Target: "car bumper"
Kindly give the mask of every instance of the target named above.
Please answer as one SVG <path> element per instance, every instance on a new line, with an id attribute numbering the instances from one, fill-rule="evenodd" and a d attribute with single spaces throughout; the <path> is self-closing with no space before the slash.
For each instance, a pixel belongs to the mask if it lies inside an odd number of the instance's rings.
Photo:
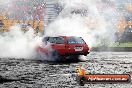
<path id="1" fill-rule="evenodd" d="M 65 56 L 74 55 L 83 55 L 87 56 L 87 54 L 91 53 L 89 52 L 74 52 L 72 53 L 65 53 Z"/>

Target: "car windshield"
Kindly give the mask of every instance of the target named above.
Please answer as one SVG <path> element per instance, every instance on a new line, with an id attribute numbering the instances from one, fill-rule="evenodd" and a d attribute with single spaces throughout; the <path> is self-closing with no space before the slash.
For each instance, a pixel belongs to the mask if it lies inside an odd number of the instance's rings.
<path id="1" fill-rule="evenodd" d="M 83 39 L 80 37 L 69 37 L 68 40 L 68 44 L 84 44 L 85 43 Z"/>

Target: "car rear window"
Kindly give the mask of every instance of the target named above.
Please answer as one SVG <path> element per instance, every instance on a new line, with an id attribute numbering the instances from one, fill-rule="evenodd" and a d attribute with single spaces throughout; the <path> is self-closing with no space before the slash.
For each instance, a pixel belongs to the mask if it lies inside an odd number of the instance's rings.
<path id="1" fill-rule="evenodd" d="M 80 37 L 69 37 L 67 41 L 68 41 L 68 44 L 84 44 L 85 43 L 83 39 Z"/>

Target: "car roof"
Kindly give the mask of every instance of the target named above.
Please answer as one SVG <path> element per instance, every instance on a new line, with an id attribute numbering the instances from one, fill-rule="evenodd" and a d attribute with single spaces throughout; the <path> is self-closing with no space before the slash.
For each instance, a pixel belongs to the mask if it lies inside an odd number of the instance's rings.
<path id="1" fill-rule="evenodd" d="M 46 36 L 49 37 L 79 37 L 77 36 Z"/>

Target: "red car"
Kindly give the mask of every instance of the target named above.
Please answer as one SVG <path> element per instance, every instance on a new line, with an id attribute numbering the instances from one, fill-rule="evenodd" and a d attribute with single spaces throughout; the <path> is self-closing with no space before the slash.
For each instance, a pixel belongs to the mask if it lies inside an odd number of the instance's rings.
<path id="1" fill-rule="evenodd" d="M 42 40 L 43 42 L 37 49 L 38 52 L 42 54 L 45 54 L 49 56 L 49 55 L 55 57 L 53 58 L 58 58 L 62 57 L 65 58 L 63 57 L 76 56 L 83 55 L 87 56 L 85 55 L 89 54 L 89 48 L 85 41 L 80 37 L 70 36 L 59 36 L 57 37 L 46 37 Z"/>

